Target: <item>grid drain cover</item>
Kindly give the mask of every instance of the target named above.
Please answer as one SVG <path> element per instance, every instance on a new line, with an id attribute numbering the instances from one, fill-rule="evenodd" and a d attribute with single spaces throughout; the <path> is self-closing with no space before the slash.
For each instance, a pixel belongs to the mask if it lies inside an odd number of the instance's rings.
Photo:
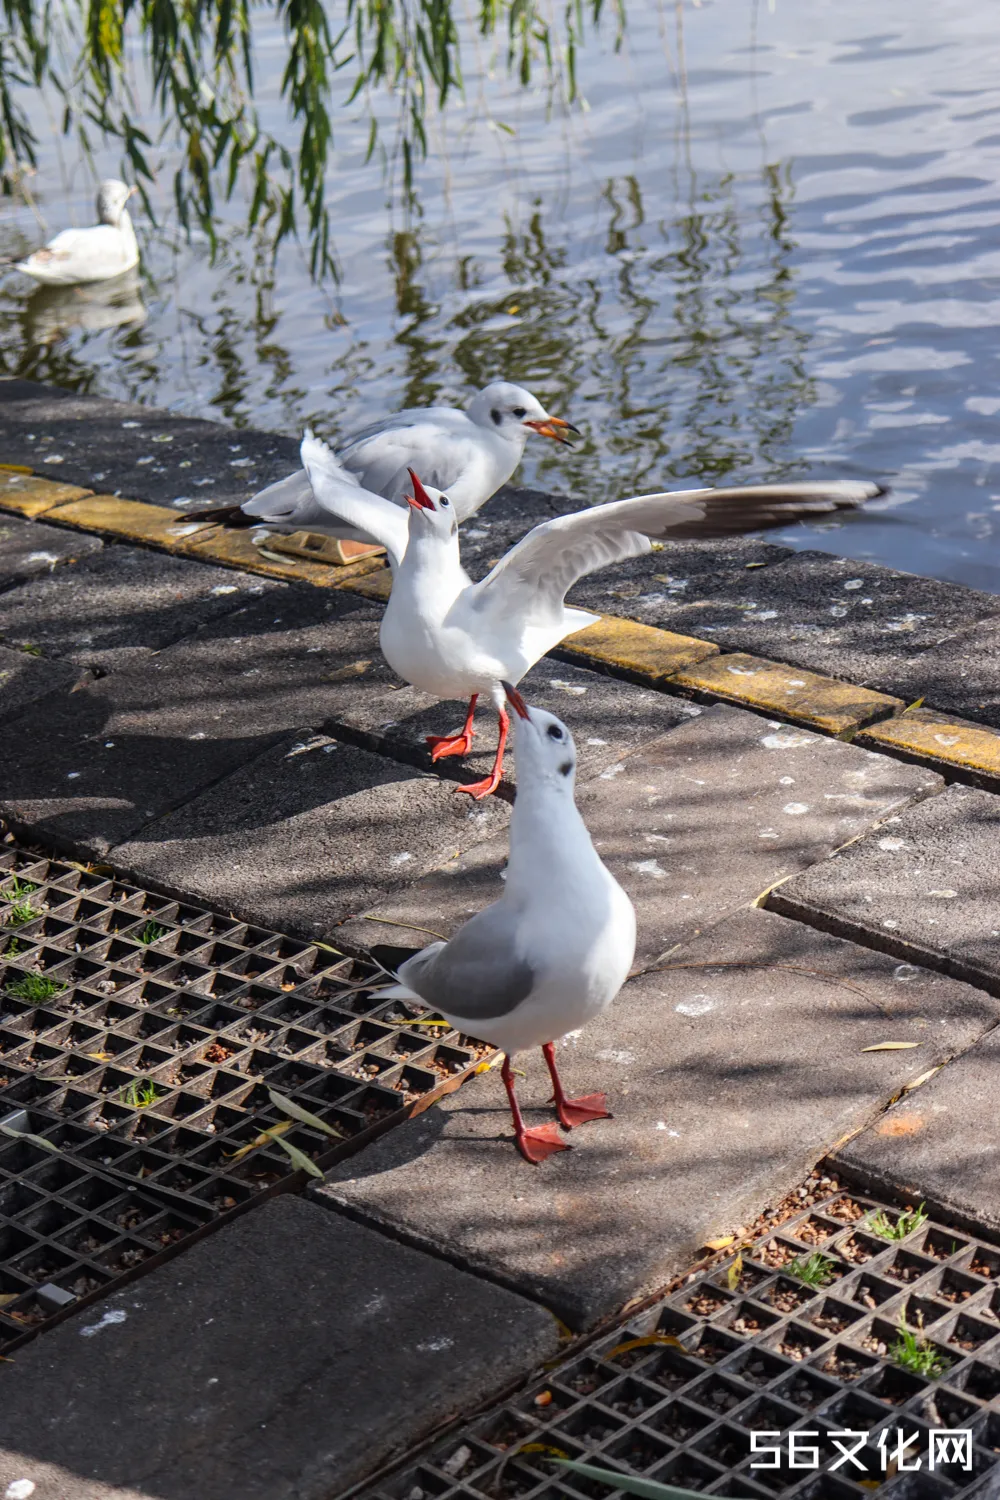
<path id="1" fill-rule="evenodd" d="M 604 1500 L 614 1489 L 556 1468 L 553 1453 L 710 1494 L 754 1500 L 849 1500 L 877 1493 L 889 1500 L 995 1499 L 1000 1496 L 1000 1247 L 927 1218 L 899 1240 L 886 1240 L 872 1226 L 893 1227 L 899 1210 L 846 1188 L 829 1189 L 743 1252 L 741 1269 L 731 1260 L 698 1275 L 643 1315 L 550 1371 L 519 1396 L 434 1445 L 420 1462 L 368 1491 L 369 1500 Z M 935 1378 L 917 1373 L 892 1358 L 902 1320 L 919 1332 L 922 1354 L 941 1371 Z M 812 1262 L 815 1286 L 795 1274 Z M 930 1468 L 931 1434 L 938 1450 Z M 945 1440 L 947 1431 L 970 1435 Z"/>
<path id="2" fill-rule="evenodd" d="M 456 1033 L 425 1011 L 380 998 L 377 985 L 387 983 L 376 966 L 135 887 L 121 880 L 8 845 L 0 854 L 0 1126 L 0 1350 L 7 1350 L 141 1267 L 147 1269 L 209 1223 L 241 1211 L 260 1195 L 299 1183 L 292 1160 L 276 1142 L 238 1153 L 288 1116 L 268 1096 L 274 1088 L 332 1128 L 336 1137 L 295 1122 L 280 1137 L 322 1166 L 353 1152 L 477 1064 L 490 1049 Z M 27 1137 L 42 1137 L 57 1153 Z"/>

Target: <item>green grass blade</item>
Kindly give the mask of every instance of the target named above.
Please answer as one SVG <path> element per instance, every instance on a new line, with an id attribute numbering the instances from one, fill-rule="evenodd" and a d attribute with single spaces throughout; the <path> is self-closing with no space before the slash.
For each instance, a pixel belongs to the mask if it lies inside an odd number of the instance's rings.
<path id="1" fill-rule="evenodd" d="M 297 1168 L 304 1171 L 310 1175 L 322 1180 L 324 1175 L 321 1169 L 302 1151 L 281 1137 L 274 1137 L 275 1144 L 281 1147 L 288 1155 Z"/>
<path id="2" fill-rule="evenodd" d="M 617 1489 L 645 1500 L 705 1500 L 700 1493 L 678 1487 L 662 1482 L 638 1477 L 573 1460 L 552 1459 L 554 1463 L 585 1478 L 607 1485 L 609 1489 Z"/>
<path id="3" fill-rule="evenodd" d="M 317 1116 L 273 1088 L 269 1088 L 268 1093 L 272 1104 L 300 1122 L 317 1130 L 337 1140 L 345 1139 L 343 1134 Z"/>

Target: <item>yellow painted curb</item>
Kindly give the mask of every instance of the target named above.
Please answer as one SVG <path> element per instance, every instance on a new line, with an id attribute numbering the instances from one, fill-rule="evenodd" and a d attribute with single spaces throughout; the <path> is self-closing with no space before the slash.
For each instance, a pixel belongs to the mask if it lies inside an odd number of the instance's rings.
<path id="1" fill-rule="evenodd" d="M 676 673 L 720 652 L 716 644 L 614 616 L 603 616 L 599 623 L 577 632 L 563 641 L 558 649 L 585 662 L 590 661 L 634 673 L 658 682 L 674 677 Z"/>
<path id="2" fill-rule="evenodd" d="M 93 493 L 82 488 L 40 478 L 16 468 L 0 465 L 0 509 L 29 518 L 41 515 L 58 505 Z"/>
<path id="3" fill-rule="evenodd" d="M 96 495 L 84 493 L 84 497 L 59 504 L 46 514 L 48 520 L 121 539 L 148 543 L 172 551 L 185 552 L 190 550 L 187 544 L 192 538 L 178 534 L 185 530 L 185 518 L 166 508 L 109 495 Z"/>
<path id="4" fill-rule="evenodd" d="M 351 592 L 372 600 L 384 602 L 388 600 L 391 588 L 392 577 L 391 570 L 382 564 L 380 559 L 375 559 L 377 566 L 369 569 L 366 576 L 347 577 L 348 569 L 337 569 L 341 577 L 338 581 Z"/>
<path id="5" fill-rule="evenodd" d="M 945 772 L 950 767 L 970 773 L 969 778 L 994 784 L 1000 780 L 1000 735 L 994 730 L 927 709 L 912 709 L 858 735 L 857 743 L 884 751 L 900 753 Z"/>
<path id="6" fill-rule="evenodd" d="M 205 562 L 211 562 L 278 579 L 304 582 L 320 587 L 335 587 L 360 579 L 367 572 L 382 566 L 381 558 L 363 559 L 357 563 L 341 566 L 309 562 L 303 559 L 269 552 L 265 541 L 262 549 L 255 545 L 248 530 L 227 530 L 216 526 L 202 529 L 188 540 L 184 550 L 187 554 Z"/>
<path id="7" fill-rule="evenodd" d="M 740 653 L 716 657 L 674 677 L 673 685 L 807 724 L 832 735 L 848 734 L 878 718 L 887 717 L 903 707 L 901 700 L 810 672 Z"/>

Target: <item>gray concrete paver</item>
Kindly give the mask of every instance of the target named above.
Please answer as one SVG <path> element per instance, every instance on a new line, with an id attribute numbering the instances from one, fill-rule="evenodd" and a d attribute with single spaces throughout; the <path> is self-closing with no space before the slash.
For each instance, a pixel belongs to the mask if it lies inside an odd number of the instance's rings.
<path id="1" fill-rule="evenodd" d="M 267 484 L 298 467 L 298 443 L 292 438 L 250 429 L 242 430 L 141 405 L 70 393 L 29 381 L 0 379 L 0 408 L 3 414 L 3 462 L 26 464 L 50 479 L 166 506 L 183 497 L 206 504 L 239 503 Z"/>
<path id="2" fill-rule="evenodd" d="M 500 1076 L 485 1074 L 330 1172 L 325 1186 L 314 1190 L 368 1223 L 428 1246 L 538 1298 L 576 1328 L 585 1328 L 620 1309 L 631 1297 L 653 1291 L 687 1263 L 708 1237 L 737 1228 L 782 1195 L 844 1134 L 867 1123 L 906 1082 L 979 1037 L 1000 1016 L 1000 1004 L 982 992 L 926 970 L 900 972 L 895 960 L 756 909 L 742 913 L 670 956 L 667 968 L 631 980 L 602 1019 L 562 1043 L 557 1054 L 570 1092 L 606 1090 L 615 1117 L 572 1132 L 573 1148 L 532 1169 L 515 1152 Z M 533 1124 L 550 1117 L 548 1083 L 539 1057 L 525 1054 L 518 1088 Z M 863 1048 L 888 1039 L 918 1040 L 913 1051 L 865 1053 Z"/>
<path id="3" fill-rule="evenodd" d="M 101 551 L 104 543 L 99 538 L 83 532 L 73 531 L 15 517 L 0 515 L 0 589 L 29 578 L 48 574 L 61 565 Z"/>
<path id="4" fill-rule="evenodd" d="M 67 662 L 50 661 L 27 652 L 0 647 L 0 719 L 12 719 L 31 703 L 52 693 L 69 690 L 84 677 L 83 670 Z"/>
<path id="5" fill-rule="evenodd" d="M 136 877 L 230 910 L 243 918 L 304 936 L 328 939 L 336 923 L 377 903 L 389 890 L 411 881 L 460 850 L 502 829 L 509 817 L 509 806 L 497 797 L 480 804 L 454 795 L 452 785 L 349 744 L 309 733 L 283 741 L 168 816 L 151 823 L 111 851 L 114 863 Z"/>
<path id="6" fill-rule="evenodd" d="M 775 566 L 745 573 L 741 578 L 727 573 L 723 585 L 706 598 L 662 616 L 647 611 L 636 618 L 715 641 L 724 650 L 745 651 L 803 667 L 906 698 L 913 676 L 920 676 L 920 655 L 962 627 L 1000 612 L 998 597 L 949 583 L 896 572 L 873 564 L 817 552 L 801 552 Z"/>
<path id="7" fill-rule="evenodd" d="M 944 1212 L 997 1233 L 1000 1229 L 1000 1183 L 995 1166 L 1000 1158 L 1000 1114 L 996 1108 L 1000 1092 L 1000 1033 L 994 1031 L 939 1071 L 929 1082 L 903 1098 L 870 1127 L 840 1148 L 833 1157 L 837 1164 L 874 1187 L 917 1203 L 926 1200 Z"/>
<path id="8" fill-rule="evenodd" d="M 497 1393 L 556 1351 L 557 1325 L 540 1307 L 302 1200 L 285 1197 L 262 1206 L 147 1277 L 70 1320 L 26 1348 L 0 1374 L 0 1484 L 24 1477 L 36 1483 L 35 1500 L 125 1500 L 122 1492 L 173 1500 L 327 1500 L 440 1423 Z"/>
<path id="9" fill-rule="evenodd" d="M 986 619 L 948 637 L 936 648 L 913 658 L 901 680 L 908 700 L 923 699 L 927 706 L 955 714 L 1000 729 L 1000 620 Z"/>
<path id="10" fill-rule="evenodd" d="M 657 739 L 628 752 L 578 785 L 577 801 L 600 855 L 636 904 L 639 933 L 636 963 L 650 961 L 675 943 L 707 929 L 796 870 L 801 871 L 912 799 L 936 791 L 943 783 L 934 773 L 738 709 L 721 705 L 703 711 Z M 499 877 L 506 859 L 506 839 L 472 849 L 370 914 L 446 933 L 501 893 Z M 373 922 L 353 923 L 343 938 L 359 945 L 372 940 Z M 422 943 L 419 933 L 399 933 L 394 941 Z"/>
<path id="11" fill-rule="evenodd" d="M 109 545 L 71 566 L 62 566 L 49 576 L 32 579 L 15 590 L 0 594 L 0 640 L 12 645 L 31 645 L 47 655 L 106 670 L 115 662 L 113 653 L 126 649 L 160 650 L 194 631 L 200 624 L 228 613 L 245 599 L 281 592 L 282 586 L 263 578 L 127 546 Z"/>
<path id="12" fill-rule="evenodd" d="M 997 889 L 1000 840 L 1000 797 L 956 784 L 941 794 L 888 820 L 880 829 L 777 889 L 768 900 L 775 910 L 920 962 L 926 961 L 1000 992 L 1000 903 Z"/>

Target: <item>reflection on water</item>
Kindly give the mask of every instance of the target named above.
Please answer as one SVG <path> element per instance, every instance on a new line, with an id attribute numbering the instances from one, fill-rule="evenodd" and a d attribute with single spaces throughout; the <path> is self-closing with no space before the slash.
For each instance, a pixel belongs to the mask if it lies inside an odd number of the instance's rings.
<path id="1" fill-rule="evenodd" d="M 871 474 L 894 483 L 888 514 L 849 527 L 801 530 L 788 539 L 1000 590 L 1000 399 L 996 387 L 1000 309 L 1000 101 L 991 6 L 974 0 L 827 0 L 760 7 L 756 0 L 631 0 L 626 48 L 616 56 L 609 36 L 578 59 L 588 113 L 550 117 L 546 97 L 488 78 L 471 33 L 466 57 L 469 104 L 441 121 L 411 214 L 390 210 L 376 166 L 365 164 L 367 120 L 345 111 L 328 192 L 343 278 L 339 289 L 311 285 L 303 252 L 288 246 L 272 268 L 265 244 L 232 224 L 221 263 L 210 268 L 204 247 L 175 246 L 165 194 L 163 226 L 144 238 L 146 320 L 111 325 L 41 310 L 16 272 L 0 278 L 0 364 L 5 371 L 294 433 L 308 420 L 333 438 L 395 406 L 458 400 L 499 373 L 523 382 L 588 433 L 575 453 L 532 445 L 522 475 L 593 501 L 677 481 L 828 473 Z M 83 172 L 62 184 L 55 156 L 39 164 L 50 228 L 87 220 L 93 185 Z M 0 253 L 21 253 L 39 240 L 29 214 L 6 205 L 0 218 Z M 282 64 L 279 33 L 262 32 L 262 75 L 274 84 Z M 281 120 L 280 104 L 263 97 L 271 129 Z"/>
<path id="2" fill-rule="evenodd" d="M 25 348 L 49 345 L 64 339 L 77 332 L 95 334 L 145 322 L 148 315 L 142 298 L 140 274 L 134 269 L 112 280 L 77 286 L 39 286 L 30 294 L 23 310 L 23 339 Z"/>

